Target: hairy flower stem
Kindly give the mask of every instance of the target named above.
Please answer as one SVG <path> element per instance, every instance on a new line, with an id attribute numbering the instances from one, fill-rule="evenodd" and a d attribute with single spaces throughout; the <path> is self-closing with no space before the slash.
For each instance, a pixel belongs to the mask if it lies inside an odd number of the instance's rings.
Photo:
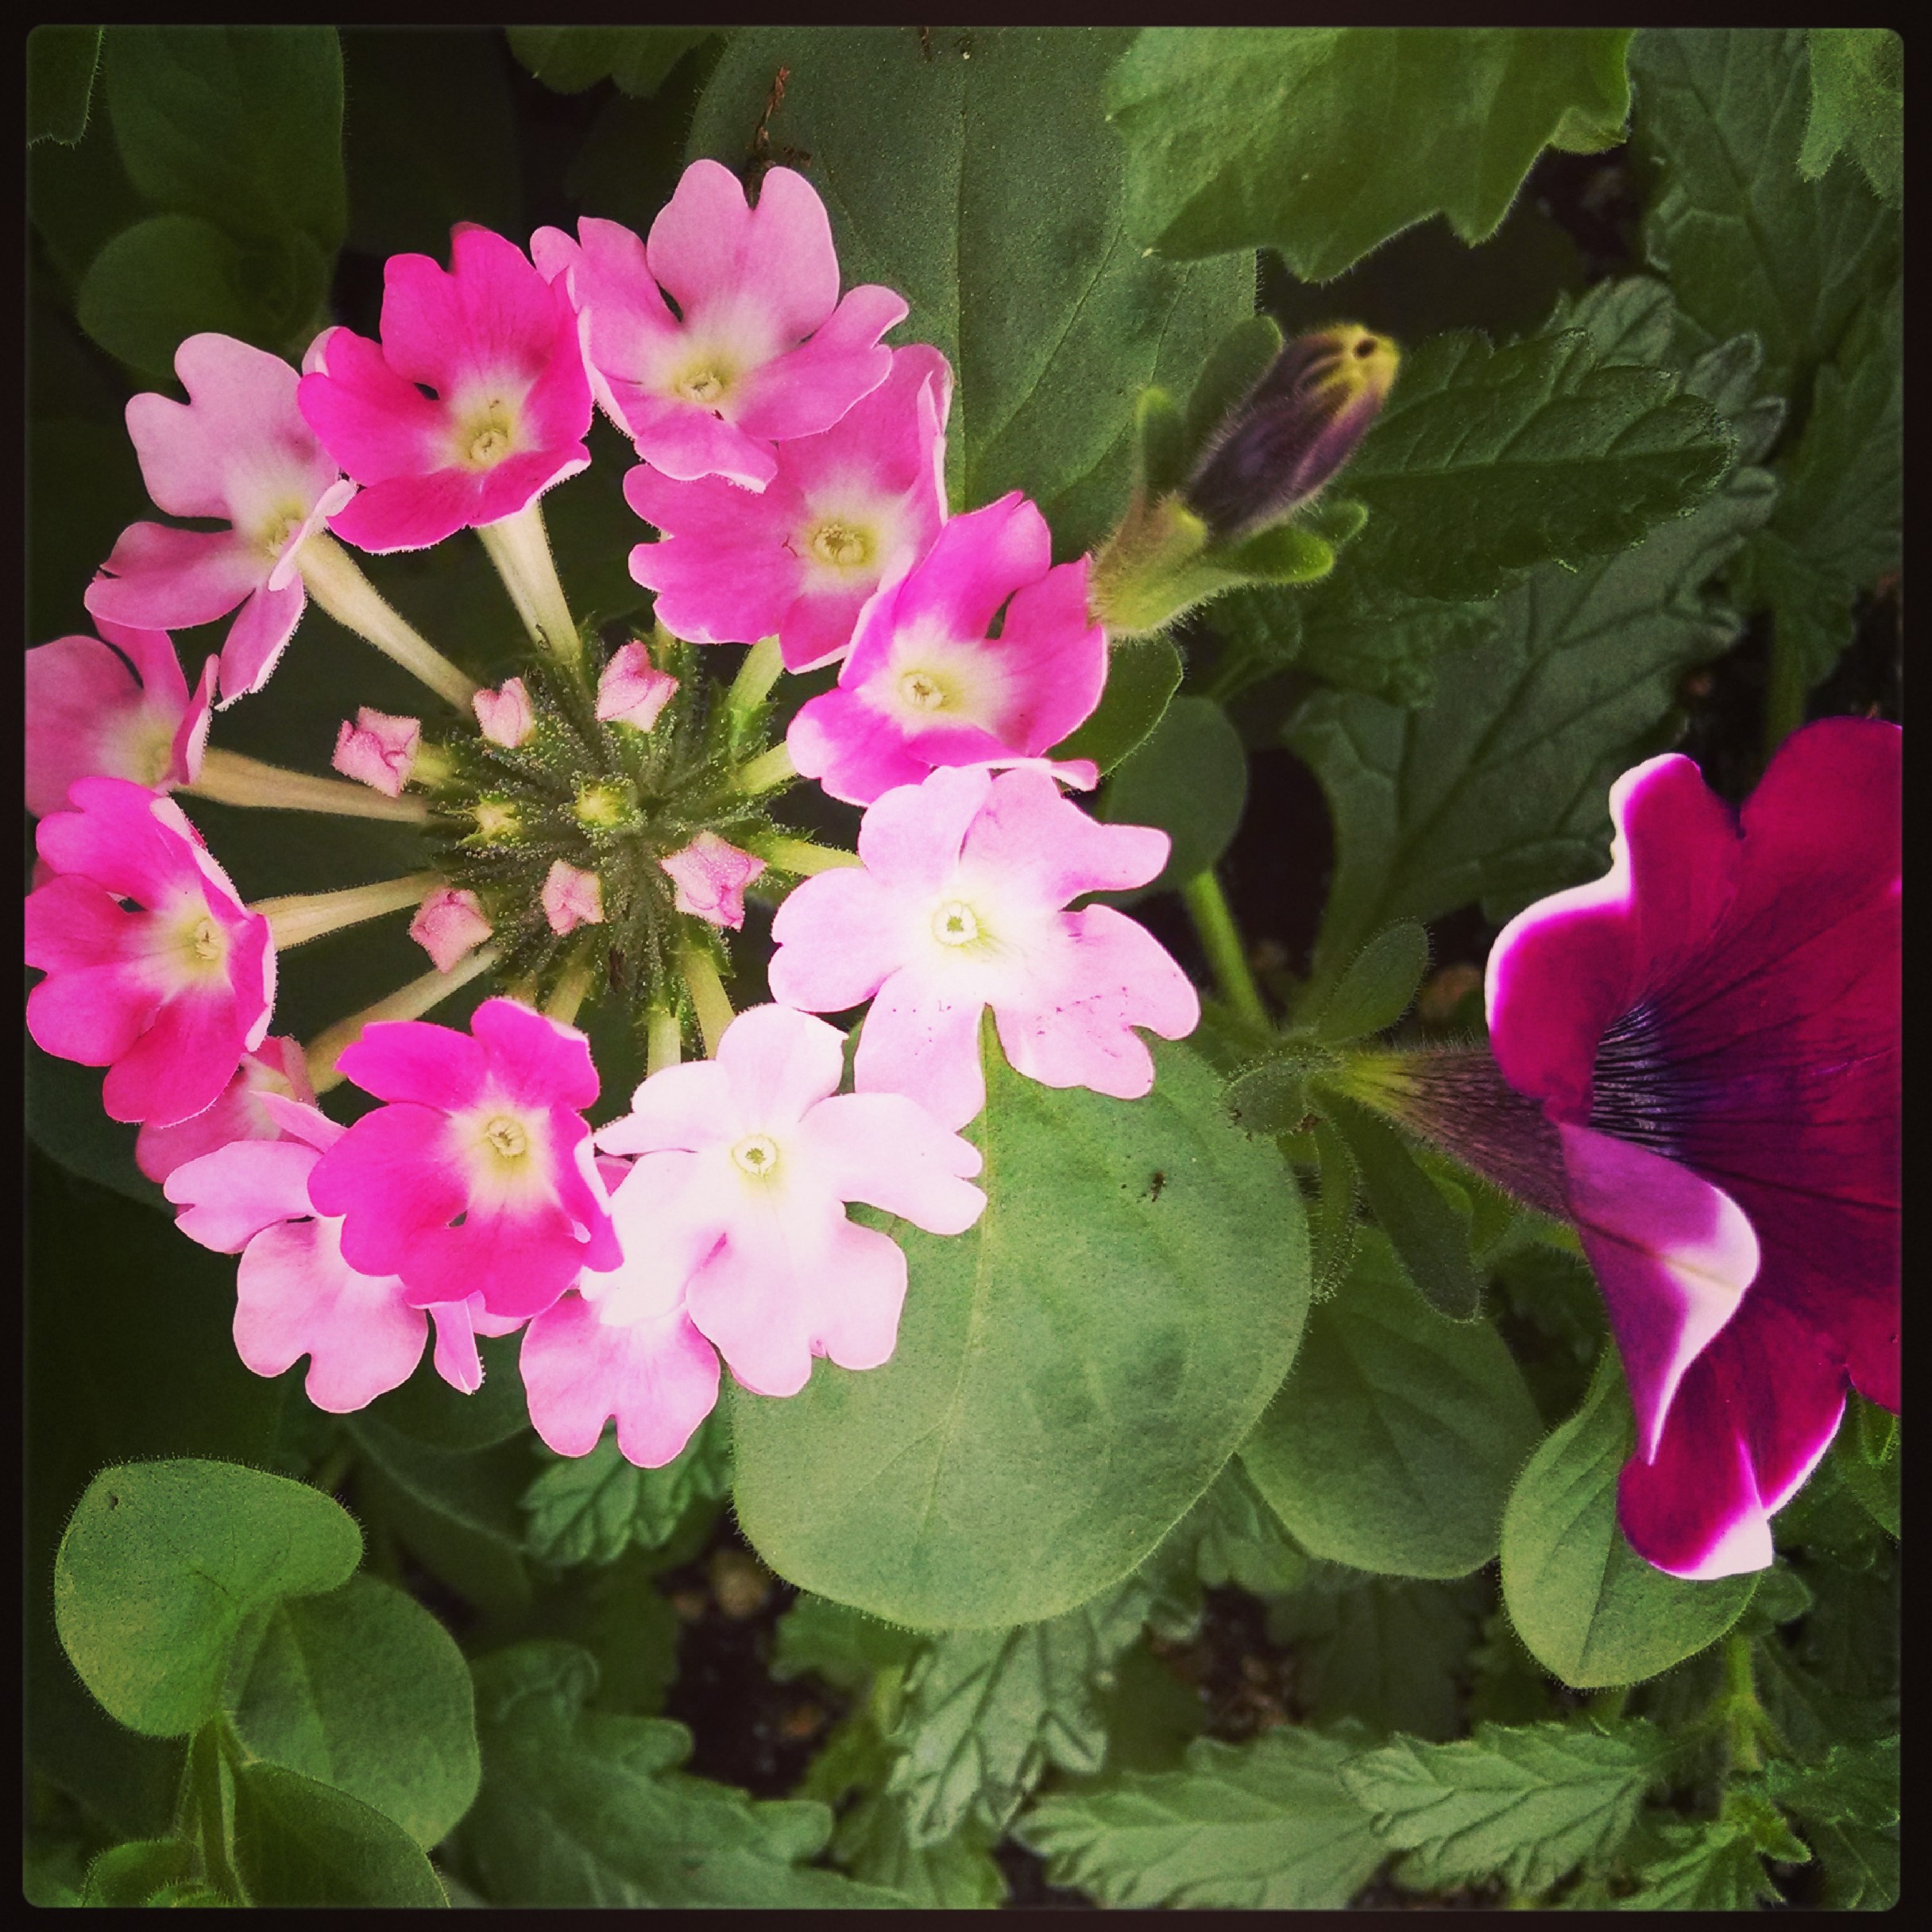
<path id="1" fill-rule="evenodd" d="M 431 817 L 427 802 L 414 795 L 391 798 L 364 784 L 292 771 L 217 748 L 206 751 L 199 777 L 180 790 L 191 795 L 237 806 L 293 810 L 397 822 L 423 823 Z"/>
<path id="2" fill-rule="evenodd" d="M 259 902 L 249 909 L 267 918 L 277 950 L 285 950 L 342 928 L 419 904 L 427 893 L 445 883 L 440 874 L 431 870 L 377 883 L 319 894 L 290 895 Z"/>
<path id="3" fill-rule="evenodd" d="M 779 640 L 775 637 L 767 637 L 751 647 L 729 689 L 726 701 L 730 708 L 741 716 L 750 712 L 765 700 L 783 668 Z"/>
<path id="4" fill-rule="evenodd" d="M 549 1017 L 566 1025 L 574 1023 L 585 998 L 588 995 L 593 976 L 593 957 L 586 952 L 581 954 L 565 968 L 543 1007 L 543 1012 Z"/>
<path id="5" fill-rule="evenodd" d="M 732 779 L 736 790 L 752 796 L 786 785 L 798 775 L 786 744 L 780 741 L 738 769 Z"/>
<path id="6" fill-rule="evenodd" d="M 1258 1027 L 1271 1030 L 1271 1022 L 1257 984 L 1250 969 L 1232 913 L 1211 868 L 1188 880 L 1181 887 L 1181 896 L 1196 928 L 1226 1003 L 1239 1018 Z"/>
<path id="7" fill-rule="evenodd" d="M 319 1095 L 341 1084 L 345 1076 L 337 1068 L 337 1060 L 369 1024 L 381 1021 L 417 1018 L 466 984 L 494 968 L 502 958 L 502 948 L 493 945 L 479 949 L 445 973 L 435 970 L 407 984 L 392 995 L 324 1030 L 305 1047 L 304 1053 L 313 1089 Z"/>
<path id="8" fill-rule="evenodd" d="M 715 964 L 708 952 L 697 947 L 687 946 L 682 950 L 680 962 L 682 975 L 697 1016 L 707 1057 L 715 1057 L 720 1039 L 735 1015 Z"/>
<path id="9" fill-rule="evenodd" d="M 381 597 L 346 551 L 325 532 L 317 531 L 304 541 L 299 553 L 299 569 L 306 589 L 327 614 L 360 636 L 419 679 L 461 713 L 468 713 L 478 686 L 420 636 Z"/>
<path id="10" fill-rule="evenodd" d="M 784 836 L 771 836 L 757 841 L 752 849 L 774 867 L 804 876 L 863 864 L 857 854 L 841 848 L 821 846 L 808 840 Z"/>
<path id="11" fill-rule="evenodd" d="M 581 658 L 581 643 L 557 572 L 541 512 L 540 500 L 533 500 L 525 508 L 495 523 L 478 527 L 477 534 L 499 573 L 527 630 L 537 646 L 561 663 L 574 666 Z"/>
<path id="12" fill-rule="evenodd" d="M 678 1065 L 682 1055 L 682 1026 L 676 1012 L 668 1006 L 659 1005 L 651 1007 L 647 1016 L 647 1078 L 665 1068 Z"/>

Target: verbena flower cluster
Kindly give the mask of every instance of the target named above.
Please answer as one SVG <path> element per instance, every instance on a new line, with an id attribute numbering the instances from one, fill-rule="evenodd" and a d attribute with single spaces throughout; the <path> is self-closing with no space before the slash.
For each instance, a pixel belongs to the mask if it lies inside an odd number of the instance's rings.
<path id="1" fill-rule="evenodd" d="M 1146 883 L 1167 860 L 1165 833 L 1096 821 L 1061 791 L 1097 782 L 1092 763 L 1045 756 L 1095 709 L 1107 677 L 1107 636 L 1090 612 L 1088 559 L 1055 566 L 1045 519 L 1021 493 L 949 517 L 943 467 L 952 373 L 934 349 L 883 342 L 908 304 L 880 286 L 844 292 L 824 207 L 798 173 L 771 168 L 752 206 L 732 172 L 699 160 L 643 238 L 605 220 L 513 242 L 459 226 L 448 269 L 408 254 L 388 262 L 379 341 L 326 329 L 300 367 L 219 334 L 189 338 L 176 360 L 187 401 L 136 396 L 127 421 L 154 504 L 217 531 L 141 521 L 124 531 L 85 596 L 100 630 L 29 652 L 27 783 L 41 861 L 26 908 L 29 1030 L 45 1051 L 106 1070 L 102 1099 L 195 1241 L 239 1258 L 237 1348 L 265 1376 L 308 1358 L 307 1392 L 325 1410 L 356 1409 L 412 1374 L 433 1323 L 436 1372 L 460 1390 L 481 1385 L 477 1338 L 517 1331 L 532 1424 L 554 1450 L 582 1455 L 613 1416 L 622 1452 L 646 1466 L 675 1458 L 717 1397 L 721 1360 L 748 1389 L 782 1397 L 804 1387 L 815 1354 L 863 1370 L 892 1354 L 908 1273 L 900 1246 L 846 1214 L 863 1202 L 939 1235 L 964 1231 L 986 1206 L 965 1128 L 983 1107 L 983 1016 L 1021 1074 L 1132 1099 L 1153 1084 L 1142 1028 L 1177 1038 L 1199 1019 L 1194 987 L 1142 926 L 1082 895 Z M 461 723 L 361 710 L 337 727 L 328 780 L 209 748 L 211 713 L 264 689 L 311 597 L 418 675 Z M 421 824 L 438 852 L 435 870 L 348 891 L 244 904 L 172 792 Z M 593 404 L 636 446 L 624 497 L 658 535 L 632 552 L 632 574 L 656 596 L 653 632 L 613 646 L 572 620 L 541 522 L 541 494 L 586 468 Z M 533 641 L 520 674 L 482 690 L 387 606 L 348 554 L 419 549 L 477 530 Z M 362 919 L 407 910 L 431 970 L 307 1046 L 273 1034 L 277 951 Z M 646 1035 L 649 1072 L 623 1117 L 591 1132 L 600 1080 L 576 1012 L 608 987 Z M 770 1004 L 732 1015 L 720 968 L 752 887 L 779 899 Z M 765 802 L 799 775 L 865 811 L 855 856 L 781 832 Z M 837 686 L 799 708 L 782 746 L 764 744 L 767 694 L 780 672 L 838 664 Z M 224 644 L 190 687 L 167 632 L 234 612 Z M 420 1018 L 457 987 L 493 972 L 503 986 L 462 1032 Z M 694 644 L 753 647 L 728 692 L 707 687 Z M 316 1096 L 346 1079 L 380 1103 L 345 1128 Z M 869 1003 L 847 1092 L 841 1032 L 818 1017 Z M 693 1030 L 711 1057 L 680 1063 Z"/>

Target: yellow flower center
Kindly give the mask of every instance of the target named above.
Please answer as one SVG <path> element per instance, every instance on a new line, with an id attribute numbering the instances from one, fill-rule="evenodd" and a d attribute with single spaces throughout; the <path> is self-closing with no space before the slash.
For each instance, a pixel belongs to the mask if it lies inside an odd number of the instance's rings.
<path id="1" fill-rule="evenodd" d="M 529 1137 L 523 1123 L 507 1115 L 493 1117 L 485 1127 L 484 1138 L 499 1157 L 505 1160 L 517 1160 L 526 1155 L 529 1150 Z"/>
<path id="2" fill-rule="evenodd" d="M 717 369 L 705 366 L 679 378 L 674 385 L 676 392 L 686 400 L 703 406 L 709 406 L 722 396 L 728 385 L 726 379 Z"/>
<path id="3" fill-rule="evenodd" d="M 195 922 L 189 934 L 189 944 L 195 956 L 202 961 L 212 961 L 220 957 L 222 951 L 220 939 L 214 922 L 204 916 Z"/>
<path id="4" fill-rule="evenodd" d="M 962 901 L 950 901 L 941 906 L 932 918 L 931 928 L 933 937 L 943 945 L 956 948 L 970 945 L 980 937 L 980 925 L 972 908 Z"/>
<path id="5" fill-rule="evenodd" d="M 469 461 L 478 468 L 493 466 L 508 453 L 509 439 L 502 430 L 493 426 L 483 430 L 472 439 L 469 450 Z"/>
<path id="6" fill-rule="evenodd" d="M 779 1157 L 779 1147 L 767 1135 L 753 1133 L 732 1148 L 732 1158 L 742 1172 L 754 1179 L 766 1180 L 775 1172 Z"/>
<path id="7" fill-rule="evenodd" d="M 945 708 L 949 694 L 941 681 L 929 670 L 915 669 L 902 674 L 898 686 L 901 697 L 908 705 L 919 710 L 936 710 Z"/>
<path id="8" fill-rule="evenodd" d="M 835 520 L 822 524 L 813 532 L 809 546 L 813 555 L 821 562 L 841 568 L 852 568 L 870 562 L 871 546 L 866 532 Z"/>

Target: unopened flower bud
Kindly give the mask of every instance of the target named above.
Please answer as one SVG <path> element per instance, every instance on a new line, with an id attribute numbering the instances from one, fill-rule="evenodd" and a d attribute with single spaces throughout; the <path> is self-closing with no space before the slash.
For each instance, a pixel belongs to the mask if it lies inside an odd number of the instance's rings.
<path id="1" fill-rule="evenodd" d="M 601 882 L 597 873 L 575 867 L 560 859 L 552 864 L 541 891 L 541 904 L 551 931 L 561 937 L 582 925 L 599 925 L 605 921 Z"/>
<path id="2" fill-rule="evenodd" d="M 596 715 L 600 721 L 620 722 L 641 731 L 649 731 L 678 686 L 678 679 L 652 667 L 644 645 L 634 641 L 620 647 L 605 667 L 599 679 Z"/>
<path id="3" fill-rule="evenodd" d="M 493 933 L 491 923 L 484 914 L 479 898 L 471 891 L 445 887 L 433 890 L 423 900 L 408 929 L 409 937 L 424 948 L 439 971 L 446 973 Z"/>
<path id="4" fill-rule="evenodd" d="M 1376 418 L 1396 374 L 1400 357 L 1393 342 L 1357 325 L 1346 323 L 1289 342 L 1259 381 L 1208 439 L 1183 494 L 1184 502 L 1208 524 L 1218 544 L 1237 541 L 1281 520 L 1314 497 L 1346 463 Z"/>
<path id="5" fill-rule="evenodd" d="M 484 738 L 506 749 L 516 749 L 528 738 L 534 728 L 534 717 L 522 678 L 512 677 L 498 691 L 478 690 L 472 701 Z"/>
<path id="6" fill-rule="evenodd" d="M 703 830 L 686 848 L 659 860 L 659 866 L 675 884 L 675 910 L 701 918 L 723 929 L 741 929 L 744 921 L 744 889 L 765 869 L 765 860 L 736 848 L 713 833 Z"/>
<path id="7" fill-rule="evenodd" d="M 342 722 L 331 763 L 336 771 L 392 797 L 399 797 L 410 775 L 420 740 L 421 727 L 418 719 L 385 715 L 365 706 L 359 709 L 354 723 Z"/>

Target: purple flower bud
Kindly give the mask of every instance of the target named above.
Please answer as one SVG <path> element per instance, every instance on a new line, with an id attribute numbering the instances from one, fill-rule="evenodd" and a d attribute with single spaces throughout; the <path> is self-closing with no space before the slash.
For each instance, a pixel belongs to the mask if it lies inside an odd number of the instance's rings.
<path id="1" fill-rule="evenodd" d="M 1184 501 L 1208 524 L 1217 543 L 1234 543 L 1280 520 L 1314 497 L 1347 462 L 1374 420 L 1395 376 L 1400 357 L 1393 342 L 1357 325 L 1345 323 L 1299 338 L 1286 344 L 1269 369 L 1210 437 L 1184 492 Z"/>

